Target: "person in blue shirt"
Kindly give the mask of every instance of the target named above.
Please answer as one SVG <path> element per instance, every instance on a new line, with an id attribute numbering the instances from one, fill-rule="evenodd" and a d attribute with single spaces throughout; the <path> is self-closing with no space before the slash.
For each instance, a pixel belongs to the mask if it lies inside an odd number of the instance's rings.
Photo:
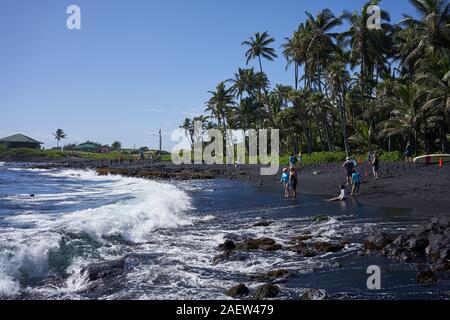
<path id="1" fill-rule="evenodd" d="M 290 166 L 290 170 L 291 168 L 295 168 L 296 166 L 297 161 L 298 161 L 296 156 L 293 154 L 292 154 L 289 159 Z"/>
<path id="2" fill-rule="evenodd" d="M 353 169 L 352 178 L 353 185 L 352 189 L 351 196 L 355 195 L 358 196 L 359 194 L 360 186 L 362 179 L 360 173 L 355 170 L 357 169 Z"/>
<path id="3" fill-rule="evenodd" d="M 280 181 L 280 183 L 283 183 L 284 189 L 284 196 L 287 198 L 289 198 L 289 182 L 290 178 L 289 173 L 287 168 L 284 168 L 283 171 Z"/>

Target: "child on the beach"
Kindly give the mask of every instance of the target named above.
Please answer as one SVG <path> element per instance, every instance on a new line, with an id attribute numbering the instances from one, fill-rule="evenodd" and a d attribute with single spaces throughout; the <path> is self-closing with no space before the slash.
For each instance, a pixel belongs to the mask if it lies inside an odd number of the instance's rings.
<path id="1" fill-rule="evenodd" d="M 361 176 L 359 172 L 354 169 L 353 170 L 352 179 L 353 185 L 352 189 L 351 196 L 355 195 L 358 196 L 359 194 L 360 187 L 361 181 Z"/>
<path id="2" fill-rule="evenodd" d="M 325 200 L 329 202 L 340 201 L 345 201 L 346 199 L 346 186 L 344 185 L 343 184 L 340 188 L 340 195 L 337 197 L 331 199 Z"/>
<path id="3" fill-rule="evenodd" d="M 289 176 L 288 169 L 286 168 L 284 168 L 283 171 L 280 181 L 280 183 L 283 183 L 284 187 L 284 195 L 287 199 L 289 196 Z"/>
<path id="4" fill-rule="evenodd" d="M 298 180 L 297 171 L 295 168 L 291 168 L 289 178 L 289 186 L 291 193 L 292 198 L 296 199 L 297 197 L 297 186 Z"/>

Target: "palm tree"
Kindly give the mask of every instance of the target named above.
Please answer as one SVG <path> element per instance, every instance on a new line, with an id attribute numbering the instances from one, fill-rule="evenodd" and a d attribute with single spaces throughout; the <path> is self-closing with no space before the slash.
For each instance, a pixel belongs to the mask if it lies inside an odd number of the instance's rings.
<path id="1" fill-rule="evenodd" d="M 448 55 L 440 57 L 435 56 L 422 61 L 418 71 L 415 77 L 416 82 L 420 85 L 421 92 L 425 97 L 425 102 L 421 109 L 423 113 L 433 116 L 435 121 L 439 126 L 440 148 L 443 152 L 450 153 L 450 148 L 447 137 L 449 132 L 450 122 L 450 58 Z"/>
<path id="2" fill-rule="evenodd" d="M 344 11 L 341 18 L 345 20 L 350 24 L 349 30 L 342 32 L 338 37 L 341 43 L 345 47 L 350 46 L 350 60 L 352 67 L 359 64 L 360 66 L 360 75 L 361 96 L 363 99 L 366 94 L 367 83 L 369 79 L 374 73 L 374 67 L 384 61 L 384 53 L 387 48 L 386 44 L 388 40 L 387 30 L 391 30 L 391 26 L 386 23 L 381 23 L 381 30 L 378 30 L 369 28 L 369 21 L 370 15 L 368 12 L 368 7 L 373 4 L 377 4 L 378 0 L 366 3 L 360 13 Z M 381 19 L 385 21 L 390 21 L 389 14 L 385 11 L 381 10 Z"/>
<path id="3" fill-rule="evenodd" d="M 350 152 L 348 141 L 348 135 L 346 123 L 347 116 L 346 115 L 346 104 L 345 102 L 348 83 L 350 82 L 350 76 L 346 68 L 345 63 L 339 61 L 330 65 L 327 70 L 327 77 L 328 83 L 331 89 L 332 94 L 336 101 L 339 108 L 340 114 L 341 129 L 344 141 L 344 146 L 347 156 Z"/>
<path id="4" fill-rule="evenodd" d="M 321 61 L 325 61 L 329 59 L 323 59 L 323 55 L 327 53 L 335 51 L 335 46 L 333 39 L 337 37 L 338 33 L 332 33 L 331 30 L 342 24 L 341 18 L 336 18 L 332 12 L 328 9 L 325 9 L 317 14 L 315 18 L 311 13 L 307 12 L 308 20 L 308 28 L 310 35 L 307 51 L 314 61 L 316 73 L 316 84 L 320 93 L 322 93 L 321 74 Z"/>
<path id="5" fill-rule="evenodd" d="M 206 104 L 205 112 L 209 112 L 213 118 L 217 119 L 219 127 L 226 129 L 226 117 L 230 110 L 235 104 L 234 99 L 231 88 L 227 89 L 224 82 L 217 84 L 216 91 L 208 91 L 212 96 Z"/>
<path id="6" fill-rule="evenodd" d="M 294 64 L 294 71 L 295 83 L 294 87 L 297 91 L 299 80 L 299 69 L 302 64 L 306 63 L 307 57 L 306 59 L 307 46 L 305 42 L 305 35 L 306 33 L 305 28 L 305 24 L 301 23 L 297 31 L 294 32 L 291 38 L 285 38 L 286 43 L 282 44 L 283 54 L 287 60 L 286 71 L 293 62 Z"/>
<path id="7" fill-rule="evenodd" d="M 269 47 L 270 44 L 276 40 L 270 37 L 267 31 L 263 33 L 255 33 L 254 37 L 250 37 L 250 39 L 246 41 L 242 42 L 242 45 L 250 47 L 245 54 L 247 59 L 246 62 L 248 66 L 250 60 L 258 58 L 261 73 L 263 72 L 261 56 L 269 61 L 273 61 L 277 56 L 275 52 L 274 48 Z"/>
<path id="8" fill-rule="evenodd" d="M 411 60 L 421 56 L 438 53 L 443 54 L 449 54 L 450 42 L 450 15 L 449 17 L 450 3 L 446 0 L 410 0 L 409 2 L 414 6 L 420 15 L 420 19 L 418 20 L 408 15 L 399 23 L 407 28 L 404 30 L 414 30 L 415 37 L 412 40 L 412 48 L 404 58 L 404 62 L 407 63 Z"/>
<path id="9" fill-rule="evenodd" d="M 55 133 L 53 133 L 53 135 L 55 138 L 57 142 L 57 148 L 59 148 L 59 143 L 61 140 L 66 138 L 67 136 L 62 129 L 57 129 Z"/>
<path id="10" fill-rule="evenodd" d="M 121 148 L 122 147 L 121 142 L 117 141 L 114 141 L 111 146 L 111 150 L 114 151 L 119 151 Z"/>
<path id="11" fill-rule="evenodd" d="M 390 137 L 398 135 L 405 137 L 406 142 L 412 141 L 411 137 L 414 137 L 414 145 L 416 150 L 417 140 L 418 126 L 420 119 L 420 103 L 417 86 L 413 84 L 408 84 L 404 85 L 400 85 L 395 91 L 395 97 L 388 97 L 390 105 L 392 103 L 392 109 L 388 111 L 391 113 L 388 119 L 380 123 L 381 130 L 378 136 L 381 138 Z"/>
<path id="12" fill-rule="evenodd" d="M 185 137 L 189 139 L 189 144 L 190 142 L 191 149 L 193 149 L 194 143 L 194 124 L 192 120 L 188 118 L 186 118 L 183 123 L 179 128 L 183 130 L 184 130 L 185 136 Z"/>

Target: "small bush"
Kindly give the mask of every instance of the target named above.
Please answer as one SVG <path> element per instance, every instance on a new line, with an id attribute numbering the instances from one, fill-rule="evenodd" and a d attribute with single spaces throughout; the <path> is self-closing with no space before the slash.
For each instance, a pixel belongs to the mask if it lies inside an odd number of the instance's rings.
<path id="1" fill-rule="evenodd" d="M 380 155 L 379 159 L 382 161 L 386 161 L 390 162 L 401 161 L 404 159 L 404 155 L 400 152 L 399 151 L 396 151 L 392 152 L 385 152 Z"/>

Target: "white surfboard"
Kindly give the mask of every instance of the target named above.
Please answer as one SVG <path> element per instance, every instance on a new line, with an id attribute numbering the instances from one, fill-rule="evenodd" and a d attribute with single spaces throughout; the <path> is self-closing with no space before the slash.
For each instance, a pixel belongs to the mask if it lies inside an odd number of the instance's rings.
<path id="1" fill-rule="evenodd" d="M 450 154 L 437 154 L 433 155 L 428 155 L 420 156 L 415 158 L 414 161 L 417 164 L 439 164 L 442 158 L 443 163 L 450 162 Z"/>

